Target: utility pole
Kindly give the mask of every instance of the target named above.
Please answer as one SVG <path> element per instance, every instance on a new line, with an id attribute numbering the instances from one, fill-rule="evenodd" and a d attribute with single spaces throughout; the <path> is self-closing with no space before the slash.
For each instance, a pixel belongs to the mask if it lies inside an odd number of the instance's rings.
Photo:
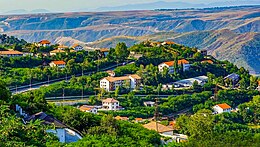
<path id="1" fill-rule="evenodd" d="M 48 86 L 49 84 L 49 80 L 50 76 L 48 74 Z"/>
<path id="2" fill-rule="evenodd" d="M 82 99 L 83 101 L 84 93 L 84 85 L 82 85 Z"/>
<path id="3" fill-rule="evenodd" d="M 82 76 L 84 76 L 83 65 L 82 66 Z"/>
<path id="4" fill-rule="evenodd" d="M 216 83 L 216 87 L 214 89 L 214 100 L 217 101 L 218 99 L 217 95 L 218 91 L 218 88 Z"/>
<path id="5" fill-rule="evenodd" d="M 64 102 L 65 94 L 65 90 L 63 86 L 63 104 Z"/>
<path id="6" fill-rule="evenodd" d="M 66 73 L 66 84 L 68 81 L 67 74 L 67 70 Z"/>
<path id="7" fill-rule="evenodd" d="M 158 118 L 159 114 L 158 109 L 158 98 L 155 98 L 155 111 L 154 116 L 156 124 L 156 130 L 158 133 Z"/>
<path id="8" fill-rule="evenodd" d="M 30 90 L 32 87 L 32 74 L 30 72 Z"/>

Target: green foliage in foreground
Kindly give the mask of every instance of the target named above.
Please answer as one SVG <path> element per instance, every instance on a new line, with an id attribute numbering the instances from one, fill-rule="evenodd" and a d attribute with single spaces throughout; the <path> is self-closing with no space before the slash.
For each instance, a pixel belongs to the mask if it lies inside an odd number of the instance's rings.
<path id="1" fill-rule="evenodd" d="M 222 147 L 239 146 L 260 146 L 260 129 L 254 129 L 250 128 L 246 125 L 238 124 L 239 116 L 235 114 L 229 114 L 227 118 L 226 113 L 216 115 L 212 115 L 212 112 L 209 110 L 200 110 L 195 114 L 189 117 L 184 115 L 180 116 L 177 120 L 177 125 L 182 133 L 189 135 L 188 142 L 178 145 L 183 146 L 191 146 L 198 147 L 203 146 L 207 147 L 212 146 L 217 147 L 224 146 Z M 171 145 L 174 146 L 174 144 Z"/>
<path id="2" fill-rule="evenodd" d="M 51 127 L 52 126 L 43 126 L 40 121 L 32 122 L 26 125 L 22 123 L 22 120 L 15 115 L 11 113 L 9 112 L 12 112 L 8 109 L 8 105 L 1 105 L 0 108 L 0 146 L 10 147 L 19 146 L 27 146 L 44 147 L 46 143 L 51 144 L 55 143 L 59 144 L 57 139 L 54 135 L 46 133 L 45 130 Z"/>

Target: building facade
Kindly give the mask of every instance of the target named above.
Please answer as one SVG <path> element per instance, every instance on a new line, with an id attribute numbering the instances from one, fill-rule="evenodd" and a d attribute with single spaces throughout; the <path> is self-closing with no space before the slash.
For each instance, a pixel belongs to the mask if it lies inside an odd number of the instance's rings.
<path id="1" fill-rule="evenodd" d="M 214 112 L 218 114 L 225 112 L 231 113 L 229 112 L 231 112 L 231 108 L 228 104 L 224 103 L 222 104 L 218 104 L 213 107 Z"/>
<path id="2" fill-rule="evenodd" d="M 102 100 L 102 108 L 106 110 L 112 110 L 113 111 L 120 110 L 119 100 L 118 102 L 116 99 L 110 98 L 106 98 L 108 99 Z"/>
<path id="3" fill-rule="evenodd" d="M 75 51 L 80 51 L 84 49 L 83 46 L 82 46 L 78 44 L 74 44 L 72 47 Z"/>
<path id="4" fill-rule="evenodd" d="M 159 72 L 162 72 L 166 67 L 169 71 L 169 73 L 174 73 L 174 63 L 176 62 L 172 61 L 167 61 L 169 62 L 164 62 L 158 65 Z M 180 59 L 182 60 L 178 60 L 178 64 L 179 68 L 181 66 L 183 66 L 183 71 L 186 71 L 190 69 L 190 65 L 188 61 L 185 59 Z"/>
<path id="5" fill-rule="evenodd" d="M 114 91 L 117 87 L 121 87 L 123 86 L 127 87 L 131 89 L 135 89 L 139 87 L 141 83 L 141 77 L 135 74 L 135 75 L 124 76 L 120 77 L 108 77 L 104 78 L 101 80 L 100 81 L 100 88 L 102 88 L 106 90 L 107 91 Z"/>
<path id="6" fill-rule="evenodd" d="M 65 68 L 66 67 L 66 63 L 63 61 L 52 61 L 49 65 L 51 66 L 49 67 L 54 67 Z"/>

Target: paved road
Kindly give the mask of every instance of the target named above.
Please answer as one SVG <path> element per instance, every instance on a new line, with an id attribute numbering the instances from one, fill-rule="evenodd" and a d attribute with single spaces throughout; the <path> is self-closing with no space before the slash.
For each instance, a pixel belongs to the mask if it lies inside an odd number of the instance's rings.
<path id="1" fill-rule="evenodd" d="M 50 97 L 49 97 L 44 98 L 48 101 L 60 101 L 64 100 L 68 101 L 67 100 L 69 101 L 87 99 L 91 96 L 94 96 L 92 95 L 84 95 L 83 97 L 81 96 L 66 96 L 62 97 L 64 96 Z M 174 96 L 172 95 L 147 95 L 143 94 L 145 95 L 134 95 L 137 97 L 144 97 L 148 96 L 156 98 L 156 97 L 161 98 L 166 98 L 170 96 Z M 123 97 L 126 95 L 120 95 L 117 97 Z"/>
<path id="2" fill-rule="evenodd" d="M 16 88 L 16 87 L 9 88 L 9 90 L 13 93 L 11 94 L 16 94 L 25 92 L 30 91 L 37 89 L 38 89 L 42 86 L 49 86 L 47 85 L 51 84 L 65 80 L 69 80 L 73 77 L 71 76 L 79 77 L 83 75 L 81 74 L 77 74 L 75 75 L 71 75 L 69 76 L 56 79 L 42 82 L 31 84 L 33 85 L 28 85 L 20 86 Z M 127 63 L 119 63 L 121 64 L 111 66 L 106 68 L 100 69 L 100 71 L 112 70 L 119 66 L 124 66 L 126 64 L 132 64 L 133 62 L 131 61 Z M 90 75 L 94 73 L 95 72 L 85 72 L 84 75 Z"/>

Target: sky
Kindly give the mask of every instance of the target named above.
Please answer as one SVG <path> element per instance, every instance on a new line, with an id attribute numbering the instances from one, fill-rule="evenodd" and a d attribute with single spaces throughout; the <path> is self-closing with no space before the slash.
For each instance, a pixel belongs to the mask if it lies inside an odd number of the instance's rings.
<path id="1" fill-rule="evenodd" d="M 160 1 L 164 1 L 173 2 L 177 1 L 193 3 L 211 3 L 221 1 L 231 1 L 229 0 L 0 0 L 0 12 L 5 12 L 20 9 L 24 9 L 29 11 L 37 9 L 46 9 L 53 12 L 54 12 L 75 11 L 95 9 L 101 7 L 109 7 L 125 5 L 130 4 L 146 3 Z"/>

